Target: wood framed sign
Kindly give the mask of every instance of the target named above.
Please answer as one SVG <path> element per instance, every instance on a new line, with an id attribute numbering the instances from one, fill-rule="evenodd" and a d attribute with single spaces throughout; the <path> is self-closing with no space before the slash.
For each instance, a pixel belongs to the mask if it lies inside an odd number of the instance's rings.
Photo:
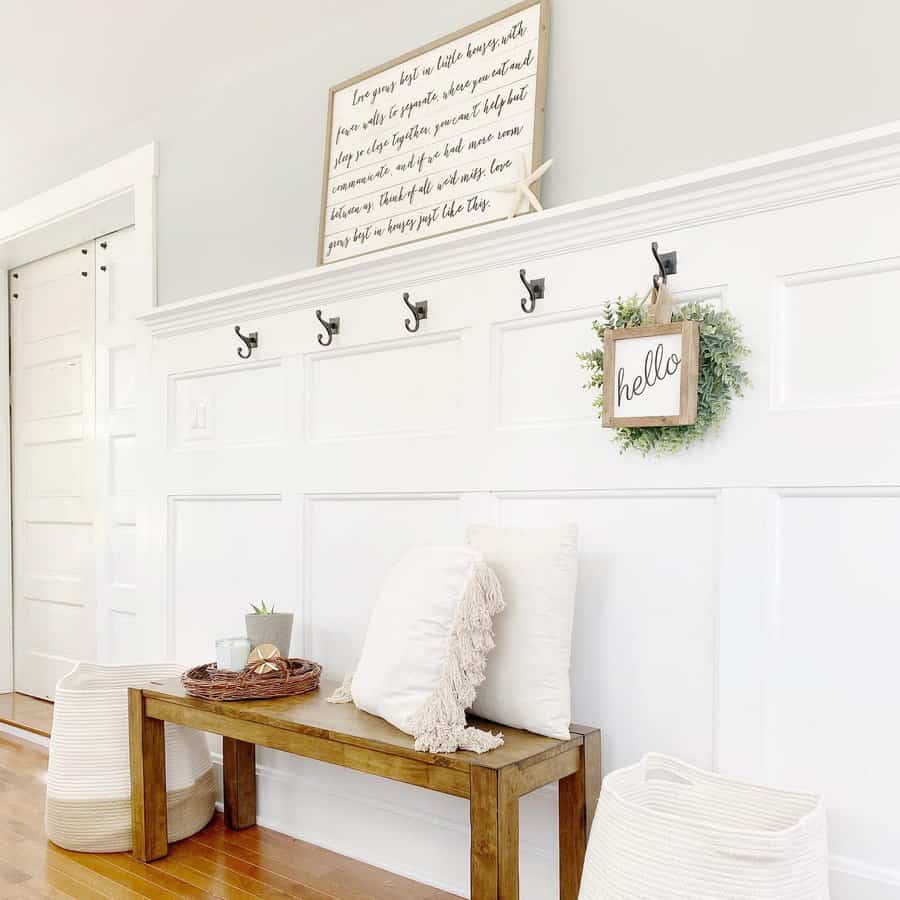
<path id="1" fill-rule="evenodd" d="M 696 423 L 699 362 L 699 323 L 690 320 L 674 323 L 607 330 L 604 334 L 602 426 L 607 427 L 632 427 L 690 425 Z"/>
<path id="2" fill-rule="evenodd" d="M 541 163 L 546 82 L 549 0 L 528 0 L 330 89 L 318 256 L 320 265 L 507 217 L 522 200 L 517 193 L 495 189 L 523 179 Z"/>

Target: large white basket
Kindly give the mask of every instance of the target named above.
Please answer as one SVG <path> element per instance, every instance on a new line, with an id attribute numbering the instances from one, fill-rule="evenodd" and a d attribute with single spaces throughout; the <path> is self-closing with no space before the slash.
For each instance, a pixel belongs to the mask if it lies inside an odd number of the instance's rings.
<path id="1" fill-rule="evenodd" d="M 130 768 L 128 734 L 128 687 L 140 685 L 154 679 L 179 676 L 185 667 L 174 664 L 108 666 L 80 663 L 57 684 L 50 746 L 45 827 L 50 840 L 66 849 L 91 852 L 111 852 L 131 850 Z M 203 734 L 175 725 L 165 724 L 168 833 L 170 842 L 189 836 L 207 825 L 214 811 L 215 783 L 208 746 Z"/>
<path id="2" fill-rule="evenodd" d="M 828 900 L 826 819 L 823 801 L 815 795 L 781 791 L 729 780 L 662 755 L 650 753 L 637 765 L 610 773 L 604 780 L 587 850 L 580 900 L 768 900 Z"/>

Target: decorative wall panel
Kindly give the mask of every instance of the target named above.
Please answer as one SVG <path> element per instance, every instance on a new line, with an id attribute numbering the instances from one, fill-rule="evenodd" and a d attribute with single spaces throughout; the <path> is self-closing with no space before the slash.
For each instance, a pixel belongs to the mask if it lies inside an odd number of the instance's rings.
<path id="1" fill-rule="evenodd" d="M 900 308 L 894 300 L 900 291 L 900 258 L 857 265 L 823 269 L 788 277 L 782 282 L 778 310 L 775 381 L 775 403 L 783 407 L 851 406 L 870 403 L 900 400 L 900 370 L 896 364 L 898 353 L 897 335 L 900 330 Z"/>
<path id="2" fill-rule="evenodd" d="M 312 356 L 308 360 L 307 395 L 308 439 L 315 441 L 327 441 L 384 436 L 395 437 L 454 432 L 459 426 L 460 404 L 460 335 L 453 335 Z"/>
<path id="3" fill-rule="evenodd" d="M 286 513 L 286 505 L 276 496 L 222 496 L 218 497 L 183 497 L 170 499 L 171 582 L 170 589 L 175 659 L 196 663 L 214 658 L 216 638 L 244 634 L 244 615 L 250 611 L 249 601 L 264 599 L 282 611 L 296 610 L 296 523 L 292 523 Z"/>
<path id="4" fill-rule="evenodd" d="M 230 368 L 215 372 L 181 376 L 172 379 L 172 425 L 171 432 L 172 446 L 179 449 L 206 449 L 239 444 L 271 443 L 280 439 L 283 425 L 282 370 L 277 362 Z"/>
<path id="5" fill-rule="evenodd" d="M 528 318 L 498 326 L 495 335 L 494 380 L 494 423 L 500 427 L 542 426 L 592 422 L 597 418 L 590 394 L 582 389 L 588 378 L 576 354 L 588 350 L 596 341 L 590 324 L 601 314 L 598 310 L 552 317 Z"/>
<path id="6" fill-rule="evenodd" d="M 900 669 L 895 628 L 884 626 L 897 618 L 896 552 L 900 523 L 900 490 L 859 493 L 852 491 L 782 491 L 777 507 L 777 579 L 769 626 L 770 667 L 767 692 L 765 745 L 768 775 L 773 782 L 824 792 L 828 802 L 830 850 L 845 858 L 863 858 L 876 867 L 897 868 L 900 826 L 895 800 L 900 794 L 900 721 L 891 711 L 896 709 Z"/>
<path id="7" fill-rule="evenodd" d="M 603 729 L 604 771 L 630 764 L 652 748 L 709 768 L 713 763 L 716 696 L 718 594 L 717 511 L 716 493 L 673 492 L 600 493 L 585 495 L 501 495 L 499 499 L 500 522 L 510 526 L 547 527 L 576 522 L 579 529 L 579 578 L 572 664 L 574 721 L 594 723 Z"/>
<path id="8" fill-rule="evenodd" d="M 459 542 L 462 538 L 459 499 L 454 496 L 386 496 L 374 494 L 367 496 L 314 496 L 307 499 L 305 519 L 305 601 L 303 610 L 304 630 L 308 643 L 308 653 L 325 665 L 327 675 L 340 678 L 354 668 L 379 586 L 388 570 L 410 546 Z"/>

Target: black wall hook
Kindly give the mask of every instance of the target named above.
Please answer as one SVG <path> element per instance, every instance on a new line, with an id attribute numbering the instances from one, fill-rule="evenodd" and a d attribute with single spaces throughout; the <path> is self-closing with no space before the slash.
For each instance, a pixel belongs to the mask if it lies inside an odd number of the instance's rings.
<path id="1" fill-rule="evenodd" d="M 411 318 L 406 318 L 404 323 L 407 330 L 412 333 L 417 332 L 420 326 L 420 321 L 427 318 L 428 312 L 428 301 L 419 301 L 412 305 L 409 299 L 409 293 L 403 292 L 403 301 L 414 317 L 415 325 L 411 327 Z"/>
<path id="2" fill-rule="evenodd" d="M 533 313 L 537 299 L 543 299 L 545 294 L 545 280 L 543 277 L 530 280 L 526 278 L 526 271 L 524 268 L 519 270 L 519 276 L 529 295 L 528 299 L 522 298 L 520 302 L 522 310 L 526 313 Z"/>
<path id="3" fill-rule="evenodd" d="M 254 331 L 245 336 L 240 330 L 240 326 L 237 324 L 234 328 L 235 333 L 244 344 L 245 348 L 237 347 L 237 355 L 242 359 L 248 359 L 252 354 L 253 349 L 257 348 L 258 344 L 258 333 Z"/>
<path id="4" fill-rule="evenodd" d="M 333 340 L 333 336 L 340 333 L 340 317 L 334 317 L 327 320 L 323 318 L 321 309 L 317 309 L 315 312 L 316 317 L 325 330 L 327 335 L 327 341 L 321 334 L 317 335 L 318 342 L 324 347 L 330 346 Z"/>
<path id="5" fill-rule="evenodd" d="M 655 240 L 651 245 L 651 250 L 658 266 L 659 272 L 653 276 L 653 287 L 658 288 L 660 282 L 667 283 L 667 276 L 677 274 L 677 251 L 666 252 L 661 254 L 658 251 L 658 245 Z"/>

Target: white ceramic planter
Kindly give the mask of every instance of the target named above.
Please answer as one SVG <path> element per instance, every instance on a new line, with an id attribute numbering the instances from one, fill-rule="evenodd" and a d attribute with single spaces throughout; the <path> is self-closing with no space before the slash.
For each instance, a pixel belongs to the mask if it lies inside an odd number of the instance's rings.
<path id="1" fill-rule="evenodd" d="M 289 657 L 294 616 L 294 613 L 275 613 L 267 615 L 246 614 L 246 631 L 252 647 L 267 643 L 275 645 L 283 657 Z"/>

